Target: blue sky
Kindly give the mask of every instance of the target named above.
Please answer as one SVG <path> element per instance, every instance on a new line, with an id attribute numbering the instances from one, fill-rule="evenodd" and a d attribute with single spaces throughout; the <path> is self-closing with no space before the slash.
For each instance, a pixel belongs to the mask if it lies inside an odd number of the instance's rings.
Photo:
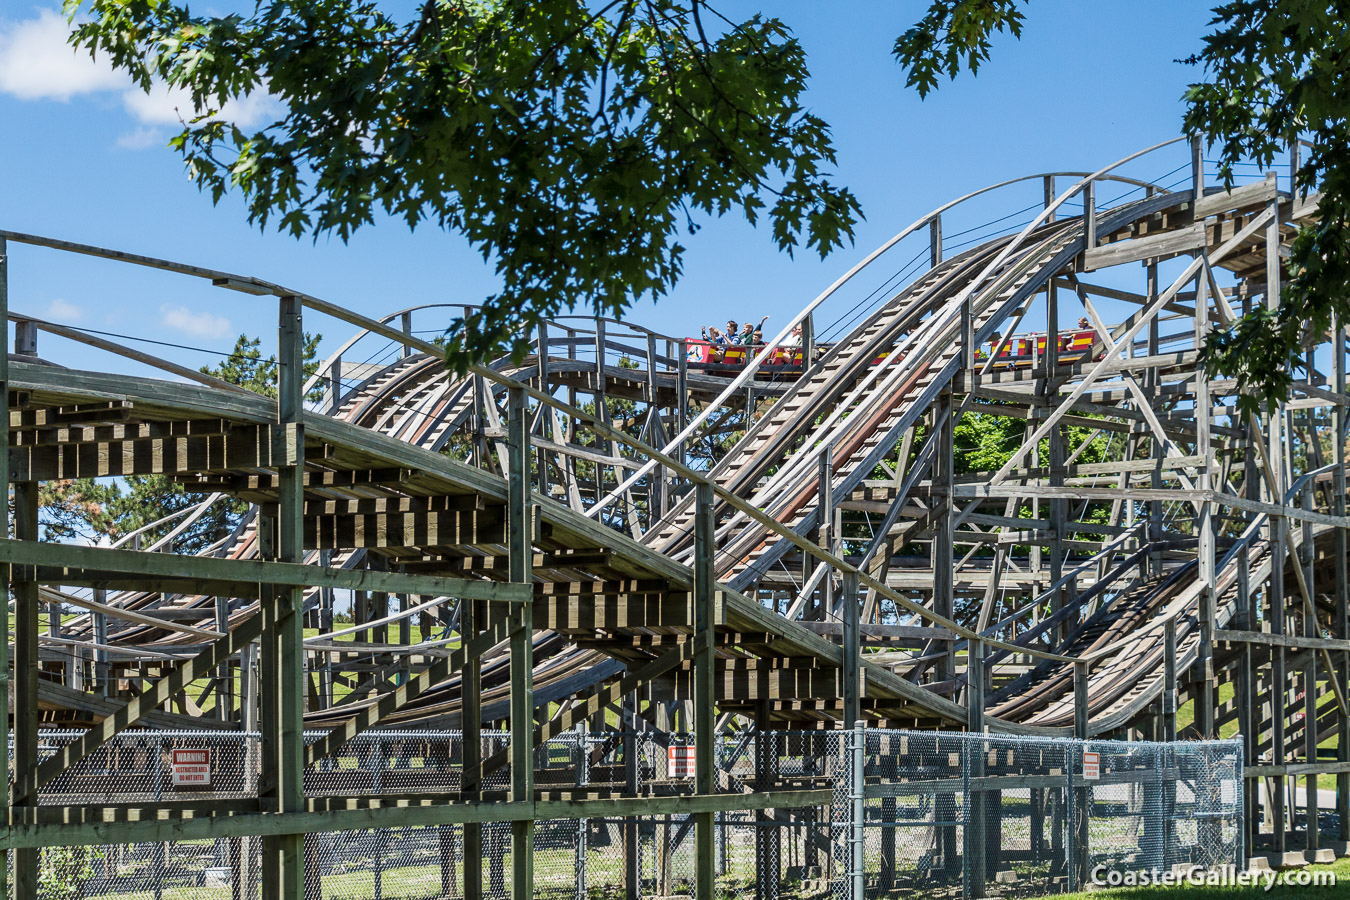
<path id="1" fill-rule="evenodd" d="M 1034 0 L 1022 41 L 1003 38 L 977 79 L 964 75 L 923 101 L 905 87 L 890 46 L 927 3 L 779 1 L 767 6 L 793 28 L 807 48 L 814 77 L 809 99 L 813 110 L 832 124 L 839 157 L 837 180 L 852 187 L 866 210 L 855 244 L 823 260 L 801 253 L 795 260 L 774 250 L 766 228 L 752 229 L 738 218 L 705 221 L 699 234 L 686 237 L 685 276 L 672 295 L 656 304 L 640 301 L 630 319 L 671 334 L 697 334 L 700 324 L 768 315 L 780 323 L 860 257 L 911 221 L 950 199 L 997 181 L 1046 170 L 1090 170 L 1179 133 L 1182 91 L 1199 73 L 1173 61 L 1197 50 L 1210 16 L 1208 3 L 1143 0 Z M 237 199 L 215 206 L 185 177 L 180 159 L 164 146 L 174 120 L 171 99 L 130 94 L 116 76 L 78 62 L 53 39 L 56 5 L 7 0 L 0 8 L 0 119 L 7 139 L 0 141 L 0 229 L 37 233 L 257 275 L 374 315 L 423 302 L 475 302 L 495 288 L 493 272 L 461 238 L 428 228 L 411 235 L 398 221 L 379 222 L 344 244 L 336 239 L 300 240 L 248 227 Z M 15 245 L 11 253 L 10 308 L 103 331 L 128 333 L 220 351 L 242 330 L 272 342 L 276 316 L 271 302 L 205 287 L 182 278 Z M 996 218 L 1032 203 L 1038 189 L 1002 195 L 968 212 L 971 224 Z M 1132 170 L 1138 177 L 1159 177 L 1182 162 L 1185 154 L 1174 148 Z M 43 355 L 68 365 L 93 365 L 93 357 L 44 337 Z M 164 349 L 163 355 L 193 366 L 213 361 L 210 355 Z M 727 1 L 720 7 L 735 19 L 767 4 Z M 346 337 L 346 327 L 316 321 L 330 347 Z M 262 111 L 240 108 L 245 119 Z"/>

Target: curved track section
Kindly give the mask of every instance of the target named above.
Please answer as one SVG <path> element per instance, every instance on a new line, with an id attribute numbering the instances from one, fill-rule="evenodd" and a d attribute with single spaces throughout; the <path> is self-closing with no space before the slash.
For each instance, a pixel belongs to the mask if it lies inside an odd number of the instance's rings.
<path id="1" fill-rule="evenodd" d="M 1221 635 L 1253 631 L 1255 596 L 1297 599 L 1310 623 L 1334 624 L 1322 559 L 1340 536 L 1327 522 L 1344 512 L 1339 460 L 1308 452 L 1318 412 L 1335 406 L 1345 386 L 1313 370 L 1297 392 L 1306 431 L 1238 415 L 1229 385 L 1208 380 L 1196 356 L 1204 331 L 1264 297 L 1281 245 L 1314 207 L 1263 182 L 1233 190 L 1170 191 L 1133 181 L 1135 195 L 1099 202 L 1109 169 L 1080 178 L 1059 197 L 1049 175 L 1045 209 L 1016 234 L 993 237 L 945 259 L 934 227 L 929 269 L 882 298 L 839 340 L 814 348 L 800 374 L 752 367 L 740 378 L 690 370 L 680 340 L 611 322 L 552 322 L 538 333 L 532 356 L 454 378 L 414 335 L 409 310 L 372 323 L 323 366 L 308 388 L 326 394 L 304 418 L 308 562 L 337 569 L 427 573 L 492 582 L 507 581 L 508 419 L 512 386 L 528 386 L 524 411 L 538 519 L 533 538 L 535 701 L 558 728 L 595 715 L 688 716 L 690 604 L 696 562 L 694 481 L 714 482 L 712 570 L 719 584 L 719 707 L 764 721 L 825 722 L 849 713 L 842 696 L 851 605 L 860 607 L 862 715 L 913 727 L 959 727 L 968 722 L 970 653 L 982 646 L 991 683 L 985 721 L 994 729 L 1065 734 L 1075 728 L 1075 690 L 1086 693 L 1091 735 L 1144 729 L 1166 690 L 1165 662 L 1209 672 L 1236 664 Z M 278 499 L 276 467 L 260 447 L 277 415 L 269 400 L 225 390 L 13 362 L 10 383 L 34 412 L 33 441 L 18 440 L 34 480 L 142 472 L 131 448 L 120 467 L 107 462 L 129 442 L 177 441 L 178 456 L 149 463 L 194 490 L 252 504 L 235 531 L 207 551 L 220 559 L 255 560 Z M 309 589 L 310 725 L 328 728 L 379 712 L 378 722 L 458 723 L 463 701 L 459 675 L 447 673 L 389 709 L 386 698 L 477 634 L 465 627 L 465 601 L 352 591 L 353 626 L 335 623 L 332 591 Z M 165 584 L 113 593 L 98 602 L 129 613 L 89 612 L 63 624 L 59 640 L 92 648 L 124 647 L 128 667 L 184 657 L 253 616 L 258 602 L 233 602 Z M 503 641 L 484 652 L 481 701 L 485 719 L 504 719 L 512 677 Z M 43 684 L 45 703 L 87 721 L 109 714 L 63 674 L 65 685 Z M 1059 333 L 1080 313 L 1095 337 L 1091 351 L 1061 358 Z M 360 340 L 398 340 L 397 316 L 407 345 L 382 361 L 351 363 Z M 97 446 L 97 460 L 40 451 L 54 426 L 65 444 Z M 970 425 L 1000 428 L 1001 453 L 981 455 Z M 154 713 L 162 724 L 199 718 L 190 703 Z M 1191 697 L 1215 697 L 1213 678 L 1180 685 Z M 1009 357 L 1010 338 L 1030 333 L 1031 354 Z M 1070 199 L 1093 199 L 1091 215 L 1065 216 Z M 1210 705 L 1213 723 L 1232 713 Z"/>

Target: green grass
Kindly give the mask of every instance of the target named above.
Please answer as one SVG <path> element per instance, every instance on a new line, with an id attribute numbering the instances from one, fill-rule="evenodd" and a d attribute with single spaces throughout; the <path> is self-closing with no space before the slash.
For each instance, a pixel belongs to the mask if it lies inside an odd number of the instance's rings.
<path id="1" fill-rule="evenodd" d="M 1189 701 L 1177 710 L 1177 728 L 1179 733 L 1194 724 L 1195 708 L 1194 701 Z M 1219 738 L 1225 739 L 1237 736 L 1239 729 L 1239 721 L 1235 718 L 1231 721 L 1219 727 Z M 1218 703 L 1223 704 L 1233 699 L 1235 688 L 1231 682 L 1219 684 L 1218 693 Z M 1335 790 L 1337 786 L 1337 776 L 1333 774 L 1323 774 L 1318 776 L 1318 787 L 1323 790 Z M 1338 746 L 1338 738 L 1334 734 L 1319 744 L 1319 751 L 1335 751 Z M 1323 681 L 1319 690 L 1319 696 L 1322 691 L 1329 690 L 1329 686 Z M 1320 754 L 1325 758 L 1331 754 L 1324 753 Z"/>

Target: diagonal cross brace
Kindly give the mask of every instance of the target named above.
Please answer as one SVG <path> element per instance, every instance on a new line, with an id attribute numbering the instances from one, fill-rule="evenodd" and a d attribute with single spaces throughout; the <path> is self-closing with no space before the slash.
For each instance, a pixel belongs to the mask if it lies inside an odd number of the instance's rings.
<path id="1" fill-rule="evenodd" d="M 90 756 L 109 740 L 147 714 L 157 709 L 192 682 L 213 670 L 244 646 L 261 635 L 263 630 L 263 616 L 258 612 L 226 635 L 211 643 L 197 655 L 185 661 L 90 730 L 79 740 L 65 747 L 58 753 L 40 764 L 31 778 L 15 785 L 15 801 L 36 795 L 37 791 L 62 773 Z"/>
<path id="2" fill-rule="evenodd" d="M 576 702 L 534 730 L 532 747 L 537 747 L 599 711 L 607 704 L 615 702 L 642 684 L 662 675 L 692 659 L 694 651 L 694 640 L 685 640 L 675 649 L 647 663 L 615 682 L 597 689 L 581 701 Z M 480 782 L 506 765 L 509 759 L 509 750 L 502 750 L 487 759 L 481 767 Z"/>
<path id="3" fill-rule="evenodd" d="M 446 679 L 464 666 L 469 656 L 480 655 L 503 641 L 521 625 L 520 612 L 514 612 L 508 616 L 499 618 L 483 631 L 446 657 L 438 660 L 411 678 L 396 690 L 386 695 L 376 704 L 363 710 L 305 749 L 305 763 L 307 767 L 336 752 L 353 737 L 377 724 L 384 718 L 420 696 L 430 688 Z"/>

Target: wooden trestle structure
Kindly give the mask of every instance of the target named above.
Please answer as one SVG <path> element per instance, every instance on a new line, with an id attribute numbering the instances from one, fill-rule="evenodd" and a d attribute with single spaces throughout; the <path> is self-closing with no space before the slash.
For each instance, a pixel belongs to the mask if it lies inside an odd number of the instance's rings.
<path id="1" fill-rule="evenodd" d="M 301 898 L 305 833 L 399 825 L 465 823 L 465 893 L 475 892 L 480 823 L 512 822 L 514 891 L 528 896 L 536 820 L 696 812 L 700 859 L 711 859 L 714 812 L 828 804 L 830 790 L 759 782 L 753 793 L 719 792 L 709 747 L 718 728 L 830 728 L 859 719 L 905 728 L 971 728 L 1044 735 L 1175 737 L 1179 706 L 1193 703 L 1192 735 L 1213 736 L 1236 719 L 1246 740 L 1249 837 L 1283 851 L 1295 818 L 1290 778 L 1307 779 L 1306 846 L 1317 847 L 1317 775 L 1335 773 L 1340 835 L 1347 838 L 1347 712 L 1346 322 L 1308 340 L 1307 371 L 1277 412 L 1246 419 L 1235 412 L 1232 383 L 1207 378 L 1197 352 L 1208 330 L 1280 295 L 1281 251 L 1317 202 L 1281 191 L 1274 176 L 1230 191 L 1206 185 L 1197 148 L 1190 185 L 1174 190 L 1103 171 L 1038 175 L 1045 206 L 1022 230 L 944 254 L 942 208 L 914 223 L 784 326 L 784 335 L 890 246 L 913 235 L 929 243 L 927 271 L 888 293 L 836 342 L 810 347 L 801 372 L 754 362 L 739 374 L 691 370 L 679 340 L 606 320 L 560 320 L 540 329 L 532 356 L 451 375 L 413 323 L 449 319 L 437 306 L 374 319 L 260 279 L 29 235 L 0 232 L 0 301 L 18 336 L 0 364 L 9 404 L 3 477 L 13 488 L 11 537 L 0 542 L 13 600 L 12 718 L 14 778 L 4 839 L 16 851 L 14 895 L 36 898 L 37 847 L 230 836 L 262 837 L 264 897 Z M 4 287 L 16 247 L 30 244 L 204 279 L 278 308 L 279 366 L 275 401 L 61 324 L 33 319 Z M 41 801 L 43 788 L 128 727 L 261 730 L 260 799 L 67 806 Z M 174 551 L 177 529 L 139 549 L 38 542 L 44 481 L 163 473 L 210 505 L 233 498 L 250 505 L 237 529 L 197 556 Z M 467 748 L 457 792 L 307 796 L 303 771 L 365 729 L 409 723 L 475 732 L 493 723 L 511 727 L 511 751 L 485 759 Z M 536 789 L 531 748 L 583 722 L 599 729 L 650 727 L 696 734 L 696 778 L 685 792 L 637 796 L 629 789 Z M 1025 419 L 1023 442 L 996 472 L 956 467 L 955 429 L 971 416 Z M 68 369 L 41 362 L 39 331 L 164 369 L 157 378 Z M 304 332 L 334 318 L 360 330 L 307 381 L 300 365 Z M 1058 323 L 1083 312 L 1097 335 L 1092 352 L 1061 361 Z M 1025 331 L 1045 331 L 1045 349 L 1023 366 L 1000 365 L 998 345 Z M 40 760 L 41 725 L 86 726 L 87 735 Z M 382 362 L 353 363 L 359 341 L 387 342 L 398 351 Z M 485 777 L 509 765 L 509 791 L 482 790 Z M 353 625 L 334 624 L 337 596 L 352 598 Z M 1104 300 L 1134 309 L 1118 323 L 1098 314 Z M 1103 202 L 1106 187 L 1134 190 L 1126 200 Z M 1335 736 L 1334 759 L 1316 748 Z"/>

